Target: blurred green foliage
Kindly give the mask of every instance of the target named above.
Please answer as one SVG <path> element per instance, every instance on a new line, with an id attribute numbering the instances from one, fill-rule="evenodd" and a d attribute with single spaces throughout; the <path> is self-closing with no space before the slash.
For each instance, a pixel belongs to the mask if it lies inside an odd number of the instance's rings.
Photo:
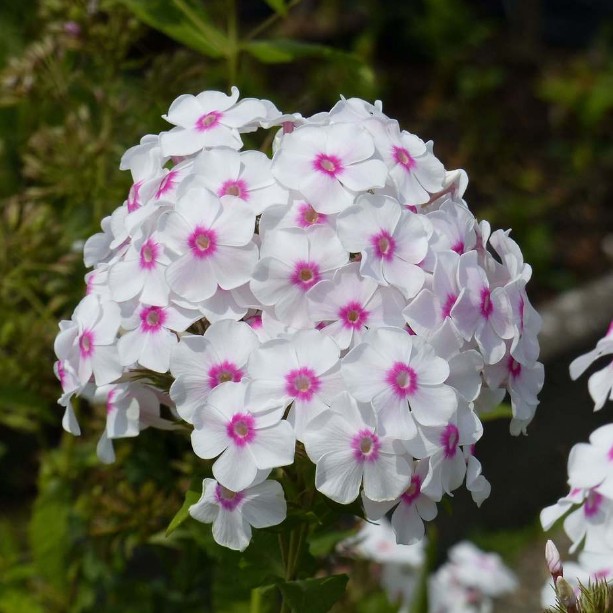
<path id="1" fill-rule="evenodd" d="M 423 0 L 413 3 L 334 0 L 329 2 L 186 0 L 25 0 L 0 4 L 0 367 L 3 373 L 0 395 L 0 613 L 121 611 L 266 611 L 280 599 L 276 532 L 261 531 L 245 555 L 220 550 L 212 541 L 209 529 L 180 514 L 169 537 L 165 532 L 193 483 L 207 474 L 208 466 L 193 458 L 187 438 L 151 430 L 117 445 L 117 462 L 111 467 L 98 465 L 94 448 L 104 420 L 93 408 L 79 407 L 85 435 L 79 439 L 60 434 L 59 386 L 52 375 L 53 341 L 59 319 L 67 318 L 84 291 L 80 245 L 125 197 L 131 180 L 117 169 L 121 154 L 145 134 L 165 129 L 161 117 L 177 94 L 238 85 L 245 95 L 271 98 L 280 108 L 307 114 L 332 105 L 339 95 L 383 98 L 386 110 L 410 130 L 436 141 L 437 153 L 447 167 L 466 167 L 472 180 L 467 197 L 472 207 L 495 226 L 510 227 L 535 271 L 537 296 L 545 297 L 607 267 L 598 245 L 611 225 L 611 184 L 604 180 L 613 171 L 613 39 L 607 30 L 584 52 L 527 48 L 518 32 L 466 0 Z M 311 561 L 324 558 L 350 530 L 339 510 L 321 505 L 308 516 L 311 546 L 300 553 Z M 354 567 L 348 594 L 338 610 L 383 611 L 390 609 L 365 563 Z M 306 577 L 291 577 L 284 592 L 296 604 L 313 588 L 334 597 L 344 579 L 316 585 L 301 583 Z M 290 509 L 289 528 L 306 517 L 299 506 Z M 342 561 L 333 558 L 330 574 L 342 572 Z M 322 528 L 322 512 L 334 523 L 331 530 Z"/>

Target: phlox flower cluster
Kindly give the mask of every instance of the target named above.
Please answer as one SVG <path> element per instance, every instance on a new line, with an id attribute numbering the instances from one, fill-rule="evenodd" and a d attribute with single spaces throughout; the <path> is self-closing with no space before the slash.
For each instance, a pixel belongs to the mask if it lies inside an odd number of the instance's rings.
<path id="1" fill-rule="evenodd" d="M 568 461 L 568 475 L 569 493 L 554 504 L 542 510 L 540 517 L 543 528 L 548 531 L 563 516 L 563 529 L 571 541 L 571 554 L 581 548 L 578 565 L 574 563 L 564 564 L 566 578 L 568 569 L 570 583 L 577 588 L 577 581 L 571 581 L 576 577 L 586 585 L 585 578 L 613 580 L 613 423 L 598 427 L 590 436 L 589 442 L 576 444 L 571 450 Z M 588 382 L 589 391 L 594 403 L 594 411 L 600 410 L 608 399 L 613 399 L 613 361 L 608 357 L 608 365 L 590 376 Z M 599 340 L 595 349 L 575 359 L 570 366 L 571 379 L 577 379 L 595 362 L 613 353 L 613 322 L 605 337 Z"/>
<path id="2" fill-rule="evenodd" d="M 204 480 L 202 499 L 190 509 L 193 517 L 213 524 L 213 534 L 221 545 L 244 550 L 253 528 L 278 524 L 287 514 L 283 489 L 272 471 L 293 464 L 297 443 L 316 466 L 315 488 L 333 500 L 347 505 L 361 496 L 367 516 L 375 520 L 390 511 L 397 541 L 408 544 L 422 539 L 425 523 L 437 515 L 437 503 L 465 483 L 478 505 L 491 491 L 473 451 L 483 432 L 480 416 L 495 407 L 508 391 L 513 412 L 511 433 L 523 433 L 534 415 L 543 381 L 537 336 L 541 323 L 525 292 L 532 271 L 507 231 L 491 231 L 488 222 L 475 219 L 463 197 L 468 180 L 464 171 L 446 171 L 429 143 L 406 131 L 374 105 L 359 99 L 341 99 L 331 110 L 308 117 L 281 113 L 269 100 L 241 99 L 234 87 L 229 95 L 213 91 L 178 97 L 164 117 L 173 127 L 158 135 L 148 135 L 123 155 L 120 168 L 131 171 L 133 184 L 124 203 L 102 222 L 102 231 L 85 241 L 87 294 L 68 321 L 62 321 L 55 345 L 65 428 L 78 435 L 79 425 L 70 400 L 78 394 L 97 399 L 107 406 L 107 425 L 99 450 L 104 461 L 113 460 L 112 442 L 149 426 L 173 427 L 172 421 L 161 417 L 161 405 L 192 428 L 193 452 L 212 463 L 212 478 Z M 251 142 L 262 143 L 265 151 L 243 148 L 246 133 Z"/>
<path id="3" fill-rule="evenodd" d="M 483 552 L 470 542 L 464 541 L 457 544 L 450 549 L 448 555 L 449 560 L 428 579 L 429 613 L 490 613 L 493 609 L 493 599 L 512 592 L 517 588 L 517 581 L 514 575 L 505 565 L 497 554 Z"/>

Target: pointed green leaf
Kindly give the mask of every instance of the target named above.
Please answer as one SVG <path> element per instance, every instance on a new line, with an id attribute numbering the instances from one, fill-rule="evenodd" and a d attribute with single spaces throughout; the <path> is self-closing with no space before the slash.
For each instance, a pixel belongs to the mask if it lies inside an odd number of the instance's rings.
<path id="1" fill-rule="evenodd" d="M 342 51 L 323 45 L 310 43 L 287 39 L 271 39 L 269 40 L 257 40 L 247 42 L 243 47 L 244 50 L 263 63 L 287 63 L 299 58 L 309 58 L 340 59 L 355 64 L 361 64 L 362 62 L 360 58 L 354 54 Z"/>
<path id="2" fill-rule="evenodd" d="M 168 536 L 174 532 L 189 516 L 189 507 L 197 502 L 201 496 L 201 492 L 190 489 L 187 491 L 183 505 L 172 519 L 166 530 L 166 536 Z"/>
<path id="3" fill-rule="evenodd" d="M 295 613 L 326 613 L 343 596 L 348 580 L 348 575 L 343 574 L 324 578 L 318 578 L 279 583 L 278 586 L 287 602 Z"/>
<path id="4" fill-rule="evenodd" d="M 168 36 L 192 49 L 212 58 L 227 57 L 230 45 L 226 35 L 211 24 L 208 17 L 202 8 L 202 3 L 198 3 L 193 0 L 118 0 L 124 5 L 139 19 L 151 27 L 162 32 Z"/>
<path id="5" fill-rule="evenodd" d="M 287 15 L 287 6 L 284 0 L 265 0 L 266 4 L 271 8 L 277 13 L 282 16 Z"/>

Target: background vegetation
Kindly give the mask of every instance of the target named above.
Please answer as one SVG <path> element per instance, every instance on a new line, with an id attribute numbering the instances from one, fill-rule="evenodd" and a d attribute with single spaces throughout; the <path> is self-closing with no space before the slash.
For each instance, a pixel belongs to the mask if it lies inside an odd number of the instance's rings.
<path id="1" fill-rule="evenodd" d="M 125 197 L 131 179 L 117 170 L 121 153 L 145 134 L 165 128 L 161 117 L 177 94 L 238 85 L 244 95 L 271 98 L 281 109 L 308 114 L 331 106 L 341 95 L 383 99 L 384 109 L 407 129 L 435 142 L 437 154 L 448 168 L 464 167 L 472 180 L 466 197 L 475 211 L 498 227 L 510 227 L 536 272 L 531 294 L 541 301 L 607 270 L 612 258 L 613 84 L 613 10 L 606 0 L 588 2 L 429 0 L 328 0 L 209 1 L 191 0 L 23 0 L 0 5 L 0 373 L 0 612 L 176 611 L 236 611 L 251 596 L 247 587 L 258 571 L 258 559 L 248 559 L 237 573 L 237 557 L 213 549 L 207 531 L 189 521 L 168 540 L 163 531 L 181 504 L 193 474 L 199 474 L 186 439 L 149 431 L 117 445 L 118 461 L 111 467 L 98 465 L 94 449 L 103 418 L 83 407 L 85 435 L 76 440 L 60 430 L 59 385 L 52 374 L 52 345 L 59 319 L 68 317 L 84 290 L 80 245 Z M 384 611 L 382 595 L 358 593 L 345 610 Z M 237 575 L 232 595 L 216 579 L 226 572 Z M 333 544 L 322 535 L 314 555 L 326 553 Z"/>

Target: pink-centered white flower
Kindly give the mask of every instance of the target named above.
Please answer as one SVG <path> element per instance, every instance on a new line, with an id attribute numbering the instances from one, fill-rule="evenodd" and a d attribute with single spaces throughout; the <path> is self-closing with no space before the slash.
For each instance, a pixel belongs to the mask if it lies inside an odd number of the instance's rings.
<path id="1" fill-rule="evenodd" d="M 348 254 L 343 248 L 335 233 L 330 228 L 322 227 L 308 232 L 301 229 L 286 229 L 267 233 L 261 247 L 261 258 L 254 272 L 250 286 L 254 295 L 263 304 L 272 308 L 279 319 L 296 327 L 308 327 L 312 324 L 308 308 L 307 292 L 320 281 L 331 277 L 334 271 L 348 262 Z"/>
<path id="2" fill-rule="evenodd" d="M 408 485 L 411 475 L 410 458 L 400 441 L 381 434 L 377 416 L 369 404 L 358 404 L 347 392 L 343 392 L 333 400 L 330 407 L 310 421 L 304 436 L 304 443 L 308 456 L 316 465 L 315 485 L 318 490 L 333 500 L 342 504 L 347 504 L 358 498 L 362 483 L 366 496 L 374 500 L 390 500 L 396 498 Z"/>
<path id="3" fill-rule="evenodd" d="M 382 285 L 392 285 L 401 291 L 406 298 L 414 297 L 424 284 L 425 273 L 418 265 L 425 257 L 428 249 L 428 239 L 432 231 L 431 227 L 424 216 L 402 211 L 399 203 L 392 198 L 385 196 L 364 195 L 356 203 L 338 216 L 337 225 L 339 236 L 343 245 L 349 252 L 362 254 L 360 270 L 361 274 L 372 278 Z"/>
<path id="4" fill-rule="evenodd" d="M 191 424 L 196 412 L 203 407 L 211 390 L 223 383 L 241 381 L 246 374 L 247 361 L 259 344 L 257 336 L 247 323 L 223 320 L 209 326 L 204 335 L 184 335 L 170 356 L 170 370 L 175 379 L 170 389 L 170 396 L 175 403 L 179 416 Z"/>
<path id="5" fill-rule="evenodd" d="M 277 401 L 264 399 L 246 399 L 246 384 L 231 382 L 217 387 L 208 395 L 205 406 L 194 415 L 195 428 L 191 435 L 192 446 L 196 455 L 205 459 L 218 458 L 213 465 L 213 476 L 224 486 L 236 492 L 249 486 L 254 480 L 258 471 L 291 464 L 294 458 L 295 440 L 293 429 L 287 421 L 283 420 L 283 405 Z"/>
<path id="6" fill-rule="evenodd" d="M 336 271 L 332 280 L 324 280 L 314 286 L 307 294 L 309 313 L 314 321 L 324 323 L 320 330 L 333 338 L 343 350 L 360 342 L 367 329 L 383 326 L 403 327 L 402 309 L 405 303 L 401 294 L 392 288 L 379 287 L 376 281 L 367 277 L 362 277 L 359 273 L 359 263 L 355 262 L 346 265 Z"/>
<path id="7" fill-rule="evenodd" d="M 600 493 L 613 501 L 613 424 L 609 424 L 596 429 L 589 437 L 589 443 L 578 443 L 572 449 L 568 460 L 569 482 L 576 488 L 589 489 L 597 486 Z"/>
<path id="8" fill-rule="evenodd" d="M 189 310 L 173 305 L 164 307 L 140 304 L 122 321 L 122 326 L 127 332 L 120 337 L 117 345 L 120 363 L 124 366 L 130 366 L 136 363 L 155 372 L 163 373 L 168 371 L 171 353 L 173 348 L 178 342 L 177 332 L 183 332 L 192 324 L 202 318 L 197 310 Z"/>
<path id="9" fill-rule="evenodd" d="M 375 188 L 384 187 L 387 173 L 384 163 L 374 158 L 375 148 L 372 138 L 365 130 L 355 125 L 335 124 L 321 127 L 309 126 L 301 126 L 283 138 L 283 146 L 276 154 L 273 160 L 273 173 L 279 182 L 288 189 L 300 192 L 316 211 L 326 214 L 338 213 L 352 204 L 357 194 Z"/>
<path id="10" fill-rule="evenodd" d="M 254 214 L 260 214 L 269 207 L 287 203 L 289 193 L 276 182 L 271 173 L 272 161 L 263 153 L 256 151 L 248 151 L 240 152 L 227 148 L 218 148 L 202 152 L 195 160 L 194 169 L 198 176 L 198 180 L 221 199 L 224 206 L 237 206 L 244 205 Z"/>
<path id="11" fill-rule="evenodd" d="M 198 502 L 189 507 L 189 513 L 195 519 L 204 523 L 212 523 L 213 538 L 218 544 L 231 549 L 242 551 L 247 547 L 251 539 L 252 528 L 263 528 L 279 524 L 286 518 L 287 508 L 282 487 L 277 481 L 265 480 L 268 470 L 262 474 L 248 487 L 240 491 L 231 491 L 213 479 L 203 479 L 203 493 Z"/>
<path id="12" fill-rule="evenodd" d="M 89 295 L 83 298 L 75 310 L 71 321 L 60 321 L 60 331 L 55 340 L 54 349 L 59 360 L 66 360 L 76 373 L 79 383 L 83 385 L 88 383 L 93 373 L 96 385 L 103 385 L 118 379 L 123 372 L 119 363 L 115 342 L 120 323 L 120 311 L 118 305 L 110 301 L 102 302 L 94 295 Z"/>
<path id="13" fill-rule="evenodd" d="M 223 206 L 217 197 L 204 188 L 195 188 L 188 191 L 179 201 L 174 210 L 161 220 L 160 231 L 164 237 L 164 241 L 175 258 L 166 270 L 166 279 L 171 289 L 184 299 L 197 303 L 213 296 L 218 287 L 227 290 L 235 288 L 249 281 L 258 257 L 258 249 L 253 240 L 254 218 L 247 216 L 242 208 Z"/>
<path id="14" fill-rule="evenodd" d="M 310 421 L 328 407 L 335 396 L 344 389 L 340 375 L 339 347 L 333 340 L 316 330 L 303 330 L 295 333 L 290 339 L 277 339 L 264 344 L 250 356 L 248 367 L 248 374 L 251 379 L 248 399 L 258 402 L 264 399 L 279 401 L 286 407 L 293 402 L 287 419 L 294 427 L 297 439 L 301 441 Z"/>
<path id="15" fill-rule="evenodd" d="M 425 534 L 424 521 L 431 521 L 437 516 L 436 502 L 441 498 L 434 498 L 422 491 L 421 487 L 428 473 L 428 459 L 415 461 L 410 482 L 403 492 L 393 500 L 382 502 L 378 502 L 371 499 L 363 491 L 362 498 L 366 514 L 369 520 L 376 521 L 381 520 L 392 508 L 391 524 L 395 534 L 397 542 L 404 545 L 410 545 L 420 542 Z"/>
<path id="16" fill-rule="evenodd" d="M 445 361 L 437 356 L 432 348 L 425 340 L 408 334 L 401 329 L 385 327 L 369 331 L 361 343 L 349 352 L 342 360 L 342 375 L 348 390 L 358 401 L 372 402 L 383 423 L 386 432 L 394 433 L 398 438 L 411 439 L 416 433 L 414 420 L 423 425 L 438 426 L 447 422 L 457 408 L 457 398 L 452 388 L 444 384 L 449 374 L 449 367 Z"/>
<path id="17" fill-rule="evenodd" d="M 224 146 L 239 150 L 243 144 L 238 132 L 253 130 L 252 123 L 259 119 L 266 119 L 268 115 L 267 107 L 260 101 L 255 99 L 245 99 L 238 102 L 239 90 L 232 86 L 230 95 L 215 91 L 206 91 L 195 96 L 187 94 L 179 96 L 171 105 L 165 119 L 177 127 L 160 135 L 161 150 L 164 155 L 189 155 L 207 147 L 215 147 Z"/>
<path id="18" fill-rule="evenodd" d="M 259 233 L 263 238 L 267 232 L 289 228 L 315 229 L 322 226 L 328 226 L 333 229 L 335 216 L 317 212 L 311 205 L 302 198 L 295 198 L 287 205 L 276 205 L 266 209 L 263 213 L 259 221 Z"/>

